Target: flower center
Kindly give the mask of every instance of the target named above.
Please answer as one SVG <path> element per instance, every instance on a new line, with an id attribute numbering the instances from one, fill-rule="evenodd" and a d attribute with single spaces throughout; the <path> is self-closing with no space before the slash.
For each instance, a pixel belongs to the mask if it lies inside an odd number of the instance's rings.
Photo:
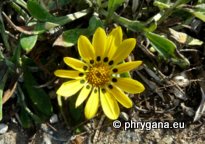
<path id="1" fill-rule="evenodd" d="M 110 70 L 108 66 L 104 64 L 100 63 L 99 63 L 97 64 L 96 64 L 92 67 L 90 68 L 88 74 L 87 72 L 86 78 L 91 85 L 92 83 L 92 85 L 97 87 L 105 85 L 110 79 Z"/>

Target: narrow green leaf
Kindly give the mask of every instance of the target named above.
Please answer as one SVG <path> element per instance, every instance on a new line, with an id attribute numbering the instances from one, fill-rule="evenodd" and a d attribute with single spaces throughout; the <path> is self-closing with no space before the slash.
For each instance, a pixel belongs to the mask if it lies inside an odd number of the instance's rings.
<path id="1" fill-rule="evenodd" d="M 205 4 L 199 4 L 195 6 L 191 9 L 192 8 L 183 8 L 184 10 L 190 13 L 194 16 L 200 19 L 205 22 Z"/>
<path id="2" fill-rule="evenodd" d="M 167 59 L 168 59 L 174 56 L 175 48 L 176 50 L 176 45 L 171 41 L 166 38 L 163 37 L 154 33 L 148 32 L 146 34 L 147 39 L 148 38 L 152 45 L 159 53 L 161 55 Z"/>
<path id="3" fill-rule="evenodd" d="M 130 20 L 126 18 L 120 16 L 114 13 L 113 17 L 114 21 L 126 27 L 130 30 L 137 32 L 144 32 L 149 30 L 146 28 L 142 22 L 135 20 Z"/>
<path id="4" fill-rule="evenodd" d="M 86 29 L 81 29 L 75 28 L 77 29 L 71 29 L 63 32 L 63 34 L 58 37 L 55 41 L 53 45 L 55 46 L 70 47 L 76 44 L 79 36 L 80 36 L 80 35 L 85 33 Z"/>
<path id="5" fill-rule="evenodd" d="M 33 35 L 25 36 L 25 35 L 21 37 L 23 38 L 20 38 L 20 42 L 21 46 L 27 53 L 30 52 L 35 45 L 37 41 L 38 37 L 38 35 Z"/>
<path id="6" fill-rule="evenodd" d="M 27 6 L 29 11 L 32 16 L 38 20 L 42 21 L 43 22 L 50 22 L 54 24 L 64 25 L 65 24 L 75 20 L 86 15 L 88 12 L 87 10 L 83 10 L 78 12 L 74 12 L 76 13 L 65 15 L 67 16 L 56 17 L 52 15 L 43 7 L 35 0 L 30 0 L 27 2 Z"/>
<path id="7" fill-rule="evenodd" d="M 109 0 L 108 3 L 108 13 L 113 13 L 117 8 L 118 7 L 125 1 L 123 0 Z"/>
<path id="8" fill-rule="evenodd" d="M 169 4 L 158 1 L 154 1 L 153 5 L 158 7 L 160 10 L 163 10 L 171 7 L 170 6 Z"/>
<path id="9" fill-rule="evenodd" d="M 92 18 L 90 19 L 88 28 L 81 29 L 79 28 L 71 29 L 63 32 L 63 34 L 59 36 L 56 40 L 53 45 L 54 45 L 57 46 L 55 45 L 66 47 L 70 47 L 76 44 L 79 37 L 81 35 L 91 36 L 94 32 L 96 29 L 97 28 L 101 26 L 102 28 L 102 23 L 99 18 L 95 17 L 97 16 L 92 16 L 94 17 L 90 17 Z"/>
<path id="10" fill-rule="evenodd" d="M 123 0 L 109 0 L 108 3 L 108 10 L 107 21 L 111 20 L 110 19 L 113 15 L 113 14 L 118 7 L 125 1 Z"/>
<path id="11" fill-rule="evenodd" d="M 19 116 L 21 123 L 21 124 L 24 128 L 28 128 L 32 126 L 33 126 L 34 122 L 35 124 L 39 124 L 42 123 L 44 119 L 42 119 L 38 116 L 33 113 L 28 107 L 29 104 L 29 106 L 32 105 L 28 99 L 28 97 L 25 97 L 25 96 L 20 86 L 21 85 L 17 86 L 17 93 L 18 103 L 20 106 L 20 111 Z M 30 104 L 25 103 L 27 102 Z"/>
<path id="12" fill-rule="evenodd" d="M 205 22 L 205 12 L 201 11 L 198 11 L 190 9 L 187 8 L 186 10 L 190 13 L 196 17 L 200 19 L 204 22 Z"/>
<path id="13" fill-rule="evenodd" d="M 33 122 L 31 118 L 25 109 L 22 107 L 20 110 L 19 116 L 21 123 L 22 127 L 27 128 L 31 128 L 29 127 L 33 126 Z"/>
<path id="14" fill-rule="evenodd" d="M 103 27 L 103 23 L 102 22 L 98 17 L 94 16 L 92 16 L 89 21 L 89 27 L 87 29 L 87 35 L 88 33 L 90 34 L 88 36 L 92 35 L 97 28 L 99 27 Z"/>
<path id="15" fill-rule="evenodd" d="M 205 3 L 205 0 L 198 0 L 198 4 L 202 4 Z"/>
<path id="16" fill-rule="evenodd" d="M 24 9 L 14 2 L 11 2 L 10 4 L 13 9 L 20 15 L 26 20 L 24 21 L 28 21 L 29 19 L 29 15 L 28 14 Z"/>
<path id="17" fill-rule="evenodd" d="M 205 4 L 199 4 L 193 7 L 195 11 L 196 10 L 201 12 L 205 12 Z"/>
<path id="18" fill-rule="evenodd" d="M 53 18 L 55 17 L 53 16 L 43 7 L 36 1 L 38 0 L 28 0 L 27 4 L 27 8 L 30 14 L 35 18 L 41 21 L 48 21 Z"/>
<path id="19" fill-rule="evenodd" d="M 14 0 L 15 4 L 16 3 L 25 9 L 27 9 L 27 3 L 23 0 Z"/>
<path id="20" fill-rule="evenodd" d="M 72 120 L 75 125 L 81 122 L 84 116 L 84 111 L 83 113 L 84 108 L 83 110 L 83 105 L 81 105 L 77 108 L 76 109 L 75 104 L 77 97 L 77 95 L 75 95 L 69 98 L 69 104 L 68 102 L 69 106 L 69 112 Z"/>
<path id="21" fill-rule="evenodd" d="M 39 34 L 46 32 L 48 30 L 50 30 L 58 26 L 67 24 L 68 23 L 80 18 L 86 15 L 87 15 L 88 11 L 87 10 L 83 10 L 78 12 L 77 12 L 70 14 L 69 14 L 65 16 L 52 18 L 53 19 L 49 19 L 49 21 L 43 22 L 37 21 L 33 21 L 28 24 L 28 26 L 33 27 L 32 33 L 36 35 Z"/>
<path id="22" fill-rule="evenodd" d="M 203 43 L 203 41 L 201 41 L 190 36 L 185 33 L 176 31 L 173 29 L 169 28 L 170 33 L 171 33 L 173 38 L 180 43 L 188 45 L 202 45 Z"/>
<path id="23" fill-rule="evenodd" d="M 3 116 L 2 111 L 2 98 L 4 90 L 4 87 L 7 80 L 8 74 L 8 70 L 6 73 L 5 72 L 3 76 L 1 80 L 0 78 L 0 122 L 2 119 L 2 114 Z"/>
<path id="24" fill-rule="evenodd" d="M 187 60 L 182 54 L 181 54 L 177 51 L 176 46 L 173 42 L 164 37 L 160 36 L 160 35 L 149 32 L 148 32 L 145 34 L 146 36 L 149 40 L 151 44 L 162 57 L 166 60 L 170 60 L 175 64 L 179 65 L 180 67 L 184 68 L 190 65 L 189 64 L 188 58 Z"/>
<path id="25" fill-rule="evenodd" d="M 88 10 L 86 9 L 84 10 L 83 10 L 70 14 L 69 14 L 65 16 L 58 17 L 54 19 L 53 19 L 49 22 L 57 23 L 55 24 L 63 25 L 73 21 L 82 17 L 88 14 Z"/>
<path id="26" fill-rule="evenodd" d="M 34 109 L 35 109 L 43 114 L 44 114 L 44 117 L 49 117 L 52 113 L 52 107 L 51 103 L 50 98 L 42 88 L 36 88 L 35 86 L 39 85 L 38 84 L 30 71 L 28 70 L 27 65 L 27 64 L 29 60 L 27 58 L 23 58 L 23 69 L 24 73 L 23 78 L 24 76 L 24 82 L 23 86 L 24 86 L 32 105 L 33 105 Z M 39 114 L 36 115 L 40 115 L 40 113 Z"/>
<path id="27" fill-rule="evenodd" d="M 8 36 L 8 34 L 6 34 L 6 31 L 4 23 L 2 16 L 1 5 L 0 7 L 0 28 L 1 38 L 3 41 L 4 45 L 8 51 L 11 51 L 11 47 L 9 43 Z"/>

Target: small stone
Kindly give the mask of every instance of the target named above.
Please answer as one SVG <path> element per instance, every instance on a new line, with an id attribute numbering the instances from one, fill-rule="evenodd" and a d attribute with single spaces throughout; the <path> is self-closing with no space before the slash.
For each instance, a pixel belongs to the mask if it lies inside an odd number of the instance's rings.
<path id="1" fill-rule="evenodd" d="M 174 140 L 172 137 L 167 135 L 168 136 L 166 136 L 158 143 L 161 144 L 172 144 Z"/>
<path id="2" fill-rule="evenodd" d="M 184 75 L 177 75 L 179 76 L 175 76 L 173 79 L 175 82 L 176 83 L 181 87 L 187 87 L 190 83 L 189 79 Z"/>
<path id="3" fill-rule="evenodd" d="M 0 134 L 2 134 L 6 133 L 8 129 L 8 125 L 7 125 L 3 123 L 1 123 L 0 126 Z"/>
<path id="4" fill-rule="evenodd" d="M 112 128 L 111 127 L 107 127 L 107 131 L 110 132 L 112 131 Z"/>
<path id="5" fill-rule="evenodd" d="M 16 119 L 15 118 L 11 118 L 11 121 L 16 124 L 18 123 Z"/>
<path id="6" fill-rule="evenodd" d="M 52 144 L 51 139 L 48 135 L 44 133 L 43 136 L 43 142 L 41 143 L 46 144 Z"/>
<path id="7" fill-rule="evenodd" d="M 121 112 L 120 116 L 123 120 L 128 121 L 129 119 L 129 117 L 127 113 L 123 112 Z"/>
<path id="8" fill-rule="evenodd" d="M 184 141 L 186 140 L 180 139 L 180 142 L 184 144 L 188 144 L 188 142 Z"/>
<path id="9" fill-rule="evenodd" d="M 50 123 L 53 124 L 58 122 L 58 118 L 57 114 L 53 114 L 55 115 L 52 115 L 50 119 Z"/>
<path id="10" fill-rule="evenodd" d="M 181 103 L 181 105 L 179 106 L 181 106 L 183 111 L 189 116 L 191 117 L 194 116 L 195 112 L 192 108 L 187 106 L 183 103 Z"/>

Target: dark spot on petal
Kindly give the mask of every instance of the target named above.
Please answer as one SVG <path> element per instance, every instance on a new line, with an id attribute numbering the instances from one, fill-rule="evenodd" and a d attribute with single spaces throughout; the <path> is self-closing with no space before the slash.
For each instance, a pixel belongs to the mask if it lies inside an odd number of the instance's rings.
<path id="1" fill-rule="evenodd" d="M 81 85 L 82 84 L 85 83 L 85 80 L 80 80 Z"/>
<path id="2" fill-rule="evenodd" d="M 106 93 L 106 90 L 104 89 L 100 90 L 103 92 L 101 93 Z"/>
<path id="3" fill-rule="evenodd" d="M 111 85 L 107 86 L 110 88 L 108 89 L 113 89 L 113 86 Z"/>
<path id="4" fill-rule="evenodd" d="M 118 70 L 119 69 L 115 68 L 112 70 L 114 73 L 118 72 Z"/>
<path id="5" fill-rule="evenodd" d="M 112 82 L 117 82 L 117 79 L 116 78 L 112 78 Z"/>
<path id="6" fill-rule="evenodd" d="M 90 60 L 90 64 L 94 64 L 94 60 Z"/>
<path id="7" fill-rule="evenodd" d="M 94 93 L 97 93 L 98 90 L 96 89 L 95 88 Z"/>
<path id="8" fill-rule="evenodd" d="M 114 62 L 112 59 L 109 63 L 109 65 L 112 65 Z"/>
<path id="9" fill-rule="evenodd" d="M 101 57 L 99 56 L 97 56 L 96 60 L 99 61 L 101 60 Z"/>
<path id="10" fill-rule="evenodd" d="M 83 69 L 86 70 L 89 68 L 87 66 L 83 66 Z"/>
<path id="11" fill-rule="evenodd" d="M 81 78 L 84 74 L 83 73 L 79 73 L 79 75 Z"/>
<path id="12" fill-rule="evenodd" d="M 86 88 L 89 89 L 90 89 L 90 85 L 87 85 Z"/>
<path id="13" fill-rule="evenodd" d="M 108 57 L 105 57 L 104 60 L 104 62 L 108 62 Z"/>

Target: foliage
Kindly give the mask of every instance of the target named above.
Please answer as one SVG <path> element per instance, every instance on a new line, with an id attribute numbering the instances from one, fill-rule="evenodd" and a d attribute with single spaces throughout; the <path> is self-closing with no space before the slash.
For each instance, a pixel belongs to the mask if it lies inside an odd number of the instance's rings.
<path id="1" fill-rule="evenodd" d="M 82 35 L 90 37 L 99 26 L 110 29 L 116 25 L 121 25 L 126 35 L 131 35 L 139 40 L 138 45 L 142 51 L 148 51 L 151 55 L 155 57 L 157 62 L 163 62 L 168 64 L 175 65 L 181 69 L 189 67 L 190 63 L 188 58 L 181 52 L 183 46 L 190 47 L 194 45 L 202 45 L 203 41 L 186 33 L 186 29 L 195 19 L 205 22 L 205 5 L 203 0 L 194 1 L 192 0 L 178 0 L 172 1 L 168 0 L 144 1 L 138 1 L 110 0 L 106 1 L 102 0 L 91 0 L 81 1 L 59 0 L 57 5 L 55 0 L 48 1 L 38 0 L 15 0 L 13 1 L 5 1 L 0 4 L 0 30 L 1 34 L 0 47 L 0 119 L 2 119 L 2 106 L 9 103 L 8 99 L 15 98 L 16 100 L 15 106 L 19 109 L 18 113 L 22 126 L 26 127 L 30 127 L 34 124 L 39 124 L 48 119 L 53 112 L 54 106 L 56 102 L 56 94 L 53 94 L 62 81 L 57 81 L 53 74 L 54 70 L 60 67 L 65 67 L 62 63 L 62 57 L 67 55 L 78 58 L 78 54 L 75 49 L 78 37 Z M 78 115 L 75 118 L 76 109 L 69 104 L 71 100 L 58 99 L 61 112 L 66 121 L 72 122 L 76 120 L 80 122 L 83 121 L 83 117 Z M 151 67 L 155 62 L 145 60 L 145 63 Z M 171 27 L 175 32 L 168 32 Z M 147 47 L 144 47 L 143 43 L 147 43 Z M 17 82 L 17 86 L 11 85 Z M 12 11 L 11 15 L 8 11 Z M 189 42 L 185 41 L 189 38 Z"/>

